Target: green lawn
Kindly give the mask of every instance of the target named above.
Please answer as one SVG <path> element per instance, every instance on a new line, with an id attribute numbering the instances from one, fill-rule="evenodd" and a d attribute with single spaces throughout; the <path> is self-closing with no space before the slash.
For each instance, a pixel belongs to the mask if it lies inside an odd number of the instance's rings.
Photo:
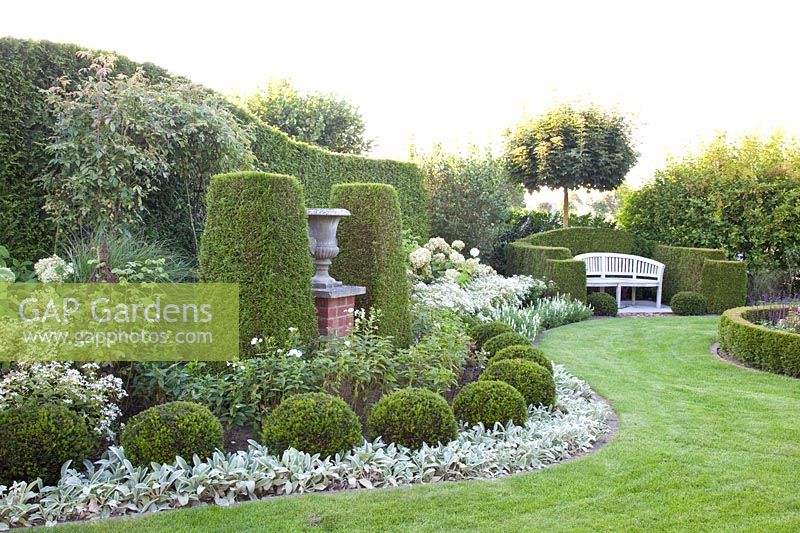
<path id="1" fill-rule="evenodd" d="M 397 489 L 282 497 L 226 509 L 212 506 L 200 509 L 172 511 L 143 518 L 105 521 L 75 526 L 87 531 L 153 530 L 174 532 L 204 530 L 256 531 L 329 530 L 354 531 L 515 530 L 753 530 L 800 531 L 800 382 L 786 377 L 747 370 L 713 358 L 708 347 L 714 341 L 717 321 L 714 317 L 595 320 L 559 328 L 545 334 L 541 346 L 558 362 L 586 380 L 612 403 L 619 418 L 619 433 L 611 443 L 591 456 L 541 471 L 494 480 L 436 484 Z"/>

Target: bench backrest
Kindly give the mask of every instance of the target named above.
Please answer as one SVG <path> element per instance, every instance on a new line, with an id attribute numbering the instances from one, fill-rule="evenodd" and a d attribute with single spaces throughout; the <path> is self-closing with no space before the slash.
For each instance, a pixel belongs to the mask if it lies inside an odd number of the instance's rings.
<path id="1" fill-rule="evenodd" d="M 587 253 L 578 255 L 573 259 L 585 261 L 587 277 L 624 277 L 634 279 L 643 279 L 662 280 L 665 265 L 655 260 L 639 256 L 613 253 L 601 253 Z"/>

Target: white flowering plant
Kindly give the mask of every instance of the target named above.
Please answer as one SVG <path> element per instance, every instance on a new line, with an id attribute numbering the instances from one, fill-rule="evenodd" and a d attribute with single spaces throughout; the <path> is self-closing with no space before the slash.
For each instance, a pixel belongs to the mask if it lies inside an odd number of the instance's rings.
<path id="1" fill-rule="evenodd" d="M 110 441 L 114 440 L 119 419 L 122 413 L 118 402 L 127 396 L 121 379 L 110 374 L 102 375 L 98 364 L 88 363 L 77 367 L 68 362 L 26 362 L 19 363 L 0 380 L 0 410 L 15 407 L 48 403 L 64 405 L 84 417 L 90 430 L 100 437 Z"/>
<path id="2" fill-rule="evenodd" d="M 426 243 L 409 254 L 410 271 L 413 280 L 429 283 L 445 278 L 462 285 L 475 277 L 490 276 L 496 274 L 493 268 L 480 262 L 479 256 L 481 252 L 476 248 L 472 248 L 469 252 L 470 258 L 466 258 L 462 253 L 466 244 L 458 239 L 449 244 L 442 237 L 433 237 Z"/>
<path id="3" fill-rule="evenodd" d="M 70 278 L 74 273 L 74 269 L 72 264 L 67 262 L 56 254 L 52 256 L 38 260 L 34 265 L 34 272 L 39 281 L 43 283 L 57 283 L 62 282 Z"/>

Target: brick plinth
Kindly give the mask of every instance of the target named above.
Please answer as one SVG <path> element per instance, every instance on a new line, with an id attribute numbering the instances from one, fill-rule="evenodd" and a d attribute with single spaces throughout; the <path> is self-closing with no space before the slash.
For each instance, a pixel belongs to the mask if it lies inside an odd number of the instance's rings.
<path id="1" fill-rule="evenodd" d="M 353 324 L 353 310 L 355 306 L 355 296 L 366 293 L 365 287 L 351 286 L 340 286 L 335 288 L 314 291 L 318 323 L 318 331 L 321 336 L 344 336 L 352 330 Z"/>

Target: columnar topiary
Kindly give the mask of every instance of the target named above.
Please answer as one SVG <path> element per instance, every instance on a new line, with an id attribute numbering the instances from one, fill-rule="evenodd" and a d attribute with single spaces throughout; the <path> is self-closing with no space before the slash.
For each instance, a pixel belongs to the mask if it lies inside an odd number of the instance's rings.
<path id="1" fill-rule="evenodd" d="M 487 353 L 489 358 L 493 357 L 500 350 L 509 346 L 530 344 L 530 340 L 514 331 L 509 333 L 502 333 L 491 338 L 484 343 L 482 349 Z"/>
<path id="2" fill-rule="evenodd" d="M 479 380 L 497 380 L 505 382 L 517 389 L 522 394 L 529 405 L 536 405 L 551 406 L 555 404 L 556 396 L 553 375 L 540 365 L 529 361 L 518 359 L 505 359 L 491 362 L 480 376 Z"/>
<path id="3" fill-rule="evenodd" d="M 57 482 L 62 464 L 69 460 L 78 465 L 96 449 L 96 443 L 83 417 L 63 406 L 57 405 L 42 405 L 11 408 L 0 411 L 0 480 L 0 485 L 9 485 L 14 481 L 32 481 L 38 477 L 48 484 Z"/>
<path id="4" fill-rule="evenodd" d="M 214 175 L 208 190 L 206 225 L 202 240 L 200 257 L 201 277 L 204 282 L 234 282 L 240 284 L 240 346 L 245 354 L 250 348 L 250 340 L 256 336 L 287 337 L 289 327 L 296 327 L 304 337 L 316 334 L 317 322 L 311 290 L 312 266 L 308 243 L 307 217 L 301 187 L 294 177 L 253 172 Z"/>
<path id="5" fill-rule="evenodd" d="M 696 315 L 702 315 L 707 313 L 707 300 L 702 294 L 691 291 L 682 291 L 674 295 L 670 301 L 670 306 L 674 314 L 683 316 Z"/>
<path id="6" fill-rule="evenodd" d="M 618 305 L 616 299 L 608 293 L 602 292 L 593 292 L 587 295 L 587 304 L 593 308 L 595 316 L 616 316 L 618 312 Z"/>
<path id="7" fill-rule="evenodd" d="M 330 274 L 345 284 L 366 286 L 366 294 L 356 298 L 356 306 L 365 309 L 375 308 L 382 312 L 379 333 L 393 336 L 399 346 L 407 346 L 411 338 L 411 326 L 409 306 L 410 290 L 402 244 L 402 219 L 397 194 L 393 187 L 383 184 L 337 184 L 332 188 L 330 207 L 348 209 L 352 215 L 340 221 L 338 233 L 339 256 L 334 259 Z"/>
<path id="8" fill-rule="evenodd" d="M 369 416 L 368 421 L 369 432 L 372 438 L 381 436 L 385 442 L 392 442 L 414 449 L 420 448 L 424 442 L 433 445 L 439 442 L 446 443 L 456 438 L 458 427 L 452 409 L 441 396 L 427 389 L 405 388 L 386 396 L 376 403 Z"/>
<path id="9" fill-rule="evenodd" d="M 505 333 L 512 333 L 515 331 L 510 326 L 504 323 L 496 321 L 478 324 L 469 329 L 468 334 L 475 342 L 475 346 L 477 350 L 481 349 L 486 341 L 498 335 Z"/>
<path id="10" fill-rule="evenodd" d="M 147 465 L 152 462 L 161 463 L 172 463 L 178 455 L 188 460 L 195 454 L 202 458 L 210 456 L 216 449 L 223 449 L 223 429 L 218 419 L 205 407 L 192 402 L 176 401 L 152 407 L 132 417 L 126 424 L 120 438 L 120 442 L 124 449 L 127 458 L 135 465 Z"/>
<path id="11" fill-rule="evenodd" d="M 491 359 L 492 362 L 507 359 L 521 359 L 530 361 L 540 365 L 544 368 L 552 373 L 552 361 L 545 355 L 544 351 L 528 344 L 522 345 L 512 345 L 498 351 Z"/>
<path id="12" fill-rule="evenodd" d="M 501 381 L 486 380 L 469 383 L 456 396 L 453 401 L 453 408 L 456 418 L 471 426 L 481 423 L 486 427 L 491 428 L 497 421 L 504 424 L 510 421 L 517 425 L 524 423 L 527 418 L 527 406 L 523 395 L 511 385 Z"/>
<path id="13" fill-rule="evenodd" d="M 359 444 L 362 439 L 360 422 L 350 407 L 341 399 L 322 392 L 293 395 L 283 400 L 264 422 L 263 431 L 264 444 L 269 447 L 272 453 L 279 454 L 290 447 L 311 454 L 320 454 L 323 458 L 347 451 Z"/>

